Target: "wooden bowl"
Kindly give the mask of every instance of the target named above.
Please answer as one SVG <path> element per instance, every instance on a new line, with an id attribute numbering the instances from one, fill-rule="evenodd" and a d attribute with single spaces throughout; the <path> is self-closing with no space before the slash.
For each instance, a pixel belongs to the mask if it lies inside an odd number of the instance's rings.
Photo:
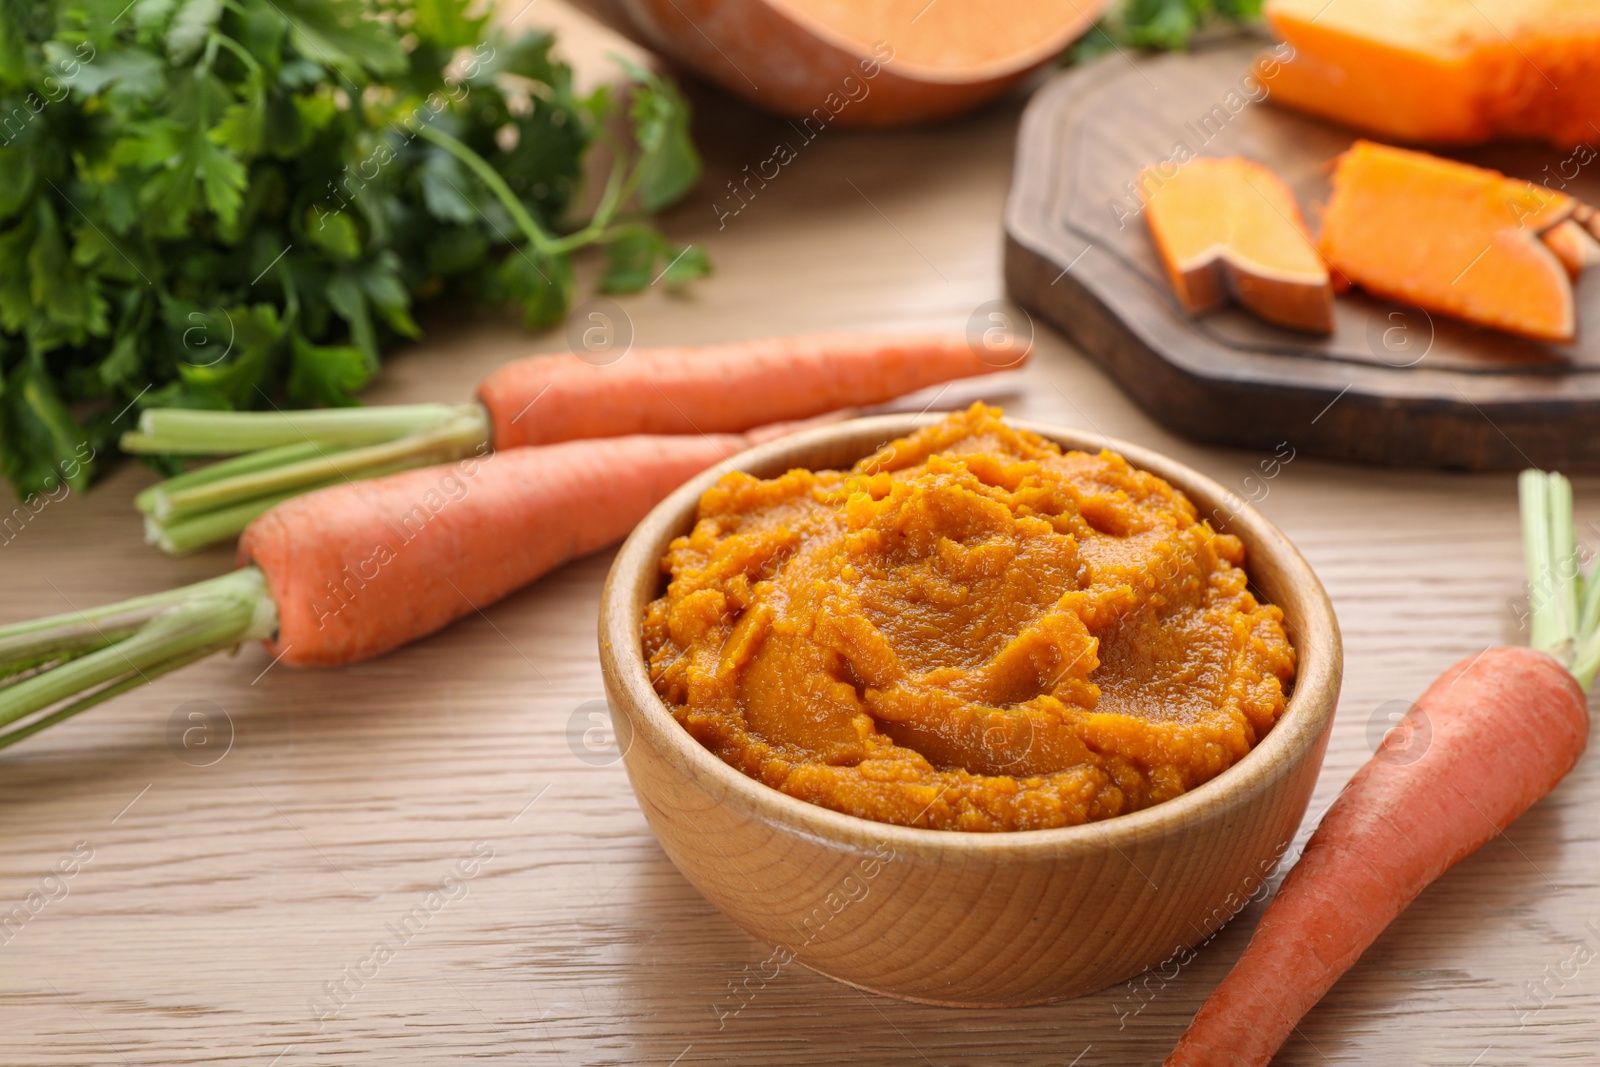
<path id="1" fill-rule="evenodd" d="M 774 949 L 759 980 L 768 981 L 791 960 L 860 988 L 912 1000 L 962 1006 L 1020 1005 L 1079 996 L 1126 979 L 1207 938 L 1259 889 L 1297 830 L 1318 777 L 1340 684 L 1342 649 L 1332 605 L 1308 564 L 1276 528 L 1209 478 L 1152 451 L 1064 427 L 1014 422 L 1072 450 L 1112 449 L 1179 488 L 1218 526 L 1244 540 L 1253 589 L 1280 608 L 1299 660 L 1296 680 L 1283 717 L 1250 754 L 1211 782 L 1155 807 L 1085 826 L 1023 832 L 971 833 L 899 827 L 842 814 L 789 797 L 725 765 L 676 722 L 652 688 L 640 644 L 645 606 L 665 587 L 659 563 L 671 540 L 691 529 L 701 494 L 730 469 L 766 478 L 796 467 L 843 468 L 933 417 L 888 416 L 842 423 L 794 435 L 748 451 L 687 483 L 652 511 L 619 551 L 603 592 L 599 630 L 602 667 L 619 743 L 639 804 L 666 853 L 692 884 L 731 919 Z"/>

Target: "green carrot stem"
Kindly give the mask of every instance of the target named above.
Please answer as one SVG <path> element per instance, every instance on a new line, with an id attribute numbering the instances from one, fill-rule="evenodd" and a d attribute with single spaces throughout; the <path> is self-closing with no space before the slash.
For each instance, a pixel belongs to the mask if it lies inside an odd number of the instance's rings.
<path id="1" fill-rule="evenodd" d="M 1579 618 L 1578 595 L 1580 564 L 1576 550 L 1576 529 L 1573 511 L 1573 494 L 1570 481 L 1559 473 L 1551 472 L 1547 477 L 1549 488 L 1548 502 L 1551 558 L 1555 565 L 1554 582 L 1551 598 L 1558 620 L 1559 634 L 1570 642 L 1576 637 Z"/>
<path id="2" fill-rule="evenodd" d="M 1530 647 L 1558 656 L 1564 639 L 1569 635 L 1562 633 L 1562 621 L 1555 592 L 1556 561 L 1553 553 L 1550 526 L 1550 482 L 1546 472 L 1530 470 L 1519 475 L 1519 497 L 1523 527 L 1530 611 Z"/>
<path id="3" fill-rule="evenodd" d="M 1575 678 L 1586 692 L 1590 689 L 1597 672 L 1600 671 L 1600 642 L 1594 639 L 1597 635 L 1591 635 L 1591 639 L 1582 644 L 1574 658 L 1571 670 Z"/>
<path id="4" fill-rule="evenodd" d="M 457 459 L 488 446 L 481 422 L 464 417 L 440 428 L 373 445 L 343 450 L 319 450 L 314 457 L 244 472 L 228 477 L 209 479 L 185 486 L 157 485 L 150 496 L 150 513 L 160 522 L 185 518 L 267 495 L 281 493 L 338 478 L 367 478 L 373 469 L 408 462 L 420 466 Z"/>
<path id="5" fill-rule="evenodd" d="M 0 649 L 0 679 L 6 679 L 48 664 L 92 652 L 130 636 L 154 616 L 157 610 L 145 610 L 99 621 L 68 624 L 52 632 L 20 635 L 5 642 Z"/>
<path id="6" fill-rule="evenodd" d="M 1589 576 L 1579 582 L 1579 603 L 1574 656 L 1571 671 L 1582 686 L 1587 692 L 1600 668 L 1600 569 L 1592 568 Z"/>
<path id="7" fill-rule="evenodd" d="M 85 711 L 113 697 L 212 654 L 214 649 L 204 648 L 178 656 L 146 669 L 140 674 L 131 674 L 76 701 L 55 712 L 0 734 L 0 748 L 7 747 L 31 735 Z"/>
<path id="8" fill-rule="evenodd" d="M 284 412 L 243 412 L 151 408 L 141 414 L 138 430 L 123 435 L 121 443 L 125 451 L 143 454 L 158 453 L 181 455 L 228 455 L 314 441 L 328 446 L 355 447 L 380 443 L 437 428 L 463 418 L 479 419 L 488 437 L 488 415 L 480 405 L 415 404 Z"/>
<path id="9" fill-rule="evenodd" d="M 1600 667 L 1600 575 L 1592 571 L 1586 578 L 1580 571 L 1571 483 L 1559 473 L 1528 470 L 1521 473 L 1518 483 L 1526 559 L 1530 612 L 1530 647 L 1549 653 L 1567 667 L 1586 691 Z"/>
<path id="10" fill-rule="evenodd" d="M 249 567 L 160 596 L 167 603 L 124 637 L 103 633 L 104 646 L 68 659 L 68 654 L 83 648 L 82 626 L 145 612 L 156 598 L 140 598 L 104 608 L 0 630 L 0 640 L 11 638 L 16 630 L 32 638 L 34 655 L 51 653 L 42 643 L 47 633 L 59 640 L 54 649 L 62 658 L 58 664 L 0 686 L 0 726 L 9 725 L 65 701 L 94 700 L 96 688 L 146 681 L 174 665 L 253 639 L 269 637 L 277 628 L 277 610 L 261 570 Z"/>
<path id="11" fill-rule="evenodd" d="M 1591 569 L 1591 574 L 1580 582 L 1580 600 L 1578 616 L 1577 633 L 1581 635 L 1600 635 L 1600 574 Z"/>
<path id="12" fill-rule="evenodd" d="M 135 505 L 141 511 L 151 515 L 155 510 L 157 499 L 166 494 L 315 457 L 336 446 L 327 446 L 308 441 L 259 450 L 202 466 L 183 474 L 168 478 L 144 490 L 135 497 Z"/>
<path id="13" fill-rule="evenodd" d="M 0 627 L 0 666 L 34 657 L 55 647 L 68 648 L 82 647 L 80 636 L 84 630 L 109 632 L 141 627 L 163 609 L 216 591 L 217 587 L 230 588 L 239 580 L 231 574 L 189 586 L 114 603 Z"/>
<path id="14" fill-rule="evenodd" d="M 335 474 L 323 480 L 304 483 L 279 492 L 251 498 L 188 517 L 167 521 L 146 516 L 146 541 L 171 555 L 183 555 L 209 545 L 236 537 L 256 518 L 280 503 L 309 492 L 355 480 L 343 474 Z M 355 478 L 374 478 L 424 465 L 434 461 L 413 457 L 403 461 L 370 468 L 359 473 Z"/>
<path id="15" fill-rule="evenodd" d="M 176 555 L 234 536 L 256 517 L 284 499 L 328 485 L 461 458 L 490 447 L 488 412 L 477 403 L 463 405 L 420 405 L 287 413 L 217 412 L 151 408 L 143 414 L 139 432 L 125 436 L 124 444 L 136 451 L 159 451 L 169 446 L 180 454 L 227 452 L 260 445 L 259 449 L 170 478 L 139 493 L 135 503 L 146 516 L 147 540 Z"/>
<path id="16" fill-rule="evenodd" d="M 283 501 L 338 481 L 334 480 L 256 498 L 189 518 L 165 523 L 146 517 L 146 543 L 154 545 L 169 555 L 180 556 L 237 536 L 256 518 Z"/>

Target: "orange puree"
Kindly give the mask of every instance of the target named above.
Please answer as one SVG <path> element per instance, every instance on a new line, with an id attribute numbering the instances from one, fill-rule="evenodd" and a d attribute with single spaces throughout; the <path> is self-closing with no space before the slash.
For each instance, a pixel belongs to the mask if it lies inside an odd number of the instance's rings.
<path id="1" fill-rule="evenodd" d="M 1149 807 L 1203 783 L 1246 754 L 1282 713 L 1295 662 L 1278 610 L 1248 593 L 1241 542 L 1197 520 L 1195 507 L 1169 484 L 1110 453 L 1069 452 L 999 421 L 1000 411 L 979 405 L 883 448 L 848 471 L 795 470 L 769 481 L 730 473 L 702 497 L 694 531 L 674 541 L 663 563 L 671 584 L 645 614 L 644 641 L 655 688 L 694 737 L 731 766 L 794 797 L 871 820 L 951 830 L 1004 831 L 1075 825 Z"/>

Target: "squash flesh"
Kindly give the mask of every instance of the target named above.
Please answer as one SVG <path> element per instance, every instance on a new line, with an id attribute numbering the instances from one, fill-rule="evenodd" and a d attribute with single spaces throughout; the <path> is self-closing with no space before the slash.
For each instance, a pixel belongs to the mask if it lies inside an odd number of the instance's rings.
<path id="1" fill-rule="evenodd" d="M 882 44 L 891 49 L 896 64 L 932 78 L 974 79 L 999 76 L 1028 68 L 1057 53 L 1090 26 L 1104 0 L 1015 0 L 998 9 L 991 0 L 840 0 L 765 0 L 769 5 L 833 43 L 859 55 L 870 55 Z"/>
<path id="2" fill-rule="evenodd" d="M 1393 139 L 1425 143 L 1473 144 L 1501 137 L 1545 140 L 1565 148 L 1600 137 L 1600 4 L 1589 0 L 1314 0 L 1268 0 L 1265 13 L 1273 30 L 1297 52 L 1267 82 L 1280 103 Z"/>
<path id="3" fill-rule="evenodd" d="M 1264 320 L 1293 328 L 1326 334 L 1333 326 L 1333 291 L 1328 269 L 1309 236 L 1291 190 L 1268 168 L 1245 159 L 1201 157 L 1184 164 L 1171 177 L 1150 166 L 1140 172 L 1138 185 L 1145 207 L 1146 220 L 1176 296 L 1189 314 L 1198 316 L 1234 299 Z"/>
<path id="4" fill-rule="evenodd" d="M 1370 293 L 1478 324 L 1545 341 L 1570 342 L 1576 331 L 1575 303 L 1569 275 L 1555 253 L 1539 237 L 1571 216 L 1576 206 L 1570 197 L 1490 171 L 1412 151 L 1359 141 L 1340 157 L 1333 176 L 1333 192 L 1324 214 L 1321 249 L 1330 267 Z"/>

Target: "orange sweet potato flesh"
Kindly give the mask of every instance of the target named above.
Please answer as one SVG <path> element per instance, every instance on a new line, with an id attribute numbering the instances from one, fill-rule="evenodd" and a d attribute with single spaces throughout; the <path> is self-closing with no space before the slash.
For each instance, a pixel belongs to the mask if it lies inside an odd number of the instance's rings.
<path id="1" fill-rule="evenodd" d="M 1321 248 L 1330 266 L 1370 293 L 1472 322 L 1541 340 L 1560 342 L 1572 340 L 1576 327 L 1573 290 L 1565 267 L 1539 235 L 1570 217 L 1575 206 L 1570 197 L 1495 172 L 1413 151 L 1359 141 L 1339 159 L 1333 178 L 1333 192 L 1325 212 Z"/>
<path id="2" fill-rule="evenodd" d="M 994 97 L 1059 53 L 1093 25 L 1108 0 L 933 0 L 646 0 L 576 0 L 579 5 L 633 38 L 758 106 L 797 120 L 799 142 L 790 136 L 791 149 L 800 147 L 828 126 L 880 127 L 927 121 L 957 115 Z"/>
<path id="3" fill-rule="evenodd" d="M 1470 144 L 1501 138 L 1545 140 L 1565 149 L 1594 139 L 1600 122 L 1600 4 L 1592 0 L 1269 0 L 1264 11 L 1272 29 L 1296 50 L 1292 59 L 1263 73 L 1276 101 L 1390 139 L 1423 143 Z"/>
<path id="4" fill-rule="evenodd" d="M 1138 182 L 1151 234 L 1180 303 L 1192 316 L 1213 310 L 1234 299 L 1266 321 L 1302 330 L 1326 333 L 1333 327 L 1333 288 L 1327 267 L 1309 237 L 1292 192 L 1270 169 L 1246 159 L 1201 157 L 1172 171 L 1150 166 L 1141 170 Z"/>

